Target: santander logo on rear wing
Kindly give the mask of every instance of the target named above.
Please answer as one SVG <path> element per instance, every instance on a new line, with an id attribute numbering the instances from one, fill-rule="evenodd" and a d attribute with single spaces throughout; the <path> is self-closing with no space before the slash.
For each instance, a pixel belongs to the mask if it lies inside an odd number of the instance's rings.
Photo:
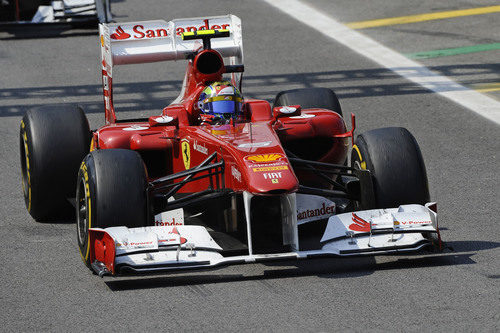
<path id="1" fill-rule="evenodd" d="M 117 65 L 186 59 L 187 55 L 198 49 L 202 44 L 200 40 L 182 40 L 181 34 L 185 32 L 192 32 L 200 30 L 230 29 L 230 37 L 217 39 L 212 41 L 212 48 L 220 52 L 223 57 L 234 57 L 234 64 L 243 62 L 242 38 L 241 33 L 241 20 L 233 15 L 211 17 L 183 19 L 178 19 L 168 22 L 161 20 L 104 24 L 100 24 L 101 46 L 102 51 L 110 56 L 111 65 Z"/>
<path id="2" fill-rule="evenodd" d="M 138 23 L 133 26 L 131 30 L 131 34 L 124 31 L 120 25 L 116 28 L 115 32 L 110 35 L 111 39 L 119 40 L 123 40 L 131 38 L 134 39 L 140 39 L 161 38 L 168 37 L 169 33 L 167 26 L 163 27 L 149 27 L 149 29 L 145 28 L 143 24 Z M 180 26 L 175 28 L 175 31 L 170 31 L 170 33 L 174 33 L 178 36 L 185 32 L 192 32 L 200 30 L 211 30 L 228 29 L 232 25 L 228 23 L 215 24 L 208 19 L 203 19 L 204 24 L 198 27 L 194 26 Z"/>
<path id="3" fill-rule="evenodd" d="M 107 123 L 114 123 L 116 119 L 113 105 L 112 90 L 112 70 L 115 65 L 134 64 L 185 59 L 203 46 L 201 40 L 182 40 L 182 33 L 203 30 L 212 30 L 227 29 L 231 32 L 229 37 L 213 39 L 210 46 L 216 50 L 224 57 L 229 58 L 229 65 L 236 65 L 243 64 L 243 51 L 241 25 L 241 20 L 237 16 L 231 15 L 181 19 L 176 19 L 168 22 L 161 20 L 134 22 L 99 24 L 100 41 L 102 62 L 103 90 Z M 239 86 L 241 79 L 241 73 L 231 73 L 234 85 Z"/>

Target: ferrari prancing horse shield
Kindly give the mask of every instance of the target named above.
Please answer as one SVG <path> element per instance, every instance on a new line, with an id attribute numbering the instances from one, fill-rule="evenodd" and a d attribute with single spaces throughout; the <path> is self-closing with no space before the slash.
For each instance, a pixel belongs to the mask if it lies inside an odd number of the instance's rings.
<path id="1" fill-rule="evenodd" d="M 190 167 L 190 150 L 189 141 L 185 140 L 181 142 L 181 150 L 185 169 L 189 169 Z"/>

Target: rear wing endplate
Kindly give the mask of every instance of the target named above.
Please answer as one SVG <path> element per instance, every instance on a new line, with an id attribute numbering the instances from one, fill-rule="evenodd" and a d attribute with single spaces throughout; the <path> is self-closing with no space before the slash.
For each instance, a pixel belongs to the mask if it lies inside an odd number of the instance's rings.
<path id="1" fill-rule="evenodd" d="M 182 40 L 182 33 L 203 30 L 214 30 L 227 29 L 231 32 L 229 37 L 213 39 L 211 47 L 219 52 L 224 57 L 229 58 L 229 65 L 243 64 L 243 48 L 242 43 L 241 20 L 237 16 L 231 15 L 221 16 L 181 19 L 176 19 L 168 22 L 161 20 L 134 22 L 99 24 L 102 65 L 103 86 L 106 114 L 106 121 L 113 123 L 116 119 L 112 99 L 112 68 L 117 65 L 134 64 L 185 59 L 194 52 L 203 47 L 202 40 Z M 233 73 L 232 78 L 237 87 L 241 79 L 241 73 Z"/>

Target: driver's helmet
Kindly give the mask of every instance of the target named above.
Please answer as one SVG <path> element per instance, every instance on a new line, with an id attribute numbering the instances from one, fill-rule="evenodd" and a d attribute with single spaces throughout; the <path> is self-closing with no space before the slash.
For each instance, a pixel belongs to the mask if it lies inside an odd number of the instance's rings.
<path id="1" fill-rule="evenodd" d="M 231 119 L 236 119 L 241 114 L 242 104 L 242 96 L 239 90 L 228 81 L 218 81 L 212 83 L 203 90 L 198 101 L 198 106 L 202 114 L 211 116 L 214 118 L 226 123 L 230 122 Z"/>

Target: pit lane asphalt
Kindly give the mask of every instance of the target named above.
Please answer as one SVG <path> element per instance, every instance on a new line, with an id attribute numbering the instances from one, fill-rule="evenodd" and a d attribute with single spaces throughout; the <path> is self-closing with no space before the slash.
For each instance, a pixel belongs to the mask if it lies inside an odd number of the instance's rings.
<path id="1" fill-rule="evenodd" d="M 385 70 L 265 4 L 257 1 L 113 1 L 112 8 L 118 22 L 234 13 L 243 19 L 246 72 L 243 91 L 246 96 L 271 100 L 279 90 L 323 85 L 337 91 L 345 114 L 352 112 L 357 116 L 357 132 L 384 126 L 405 126 L 414 134 L 420 144 L 427 168 L 432 198 L 438 202 L 443 237 L 456 251 L 442 255 L 305 261 L 294 263 L 236 266 L 214 271 L 138 278 L 100 279 L 90 273 L 79 260 L 73 222 L 42 224 L 33 221 L 25 210 L 20 185 L 18 132 L 21 115 L 30 108 L 68 107 L 77 103 L 84 105 L 93 128 L 103 124 L 97 35 L 79 30 L 60 38 L 12 39 L 12 35 L 0 34 L 0 121 L 1 144 L 0 251 L 1 269 L 0 318 L 3 323 L 2 331 L 132 330 L 231 331 L 423 331 L 440 330 L 463 331 L 498 331 L 500 327 L 499 175 L 500 127 Z M 114 78 L 117 108 L 133 115 L 137 112 L 157 113 L 179 92 L 184 66 L 181 62 L 117 67 Z M 378 2 L 335 2 L 335 7 L 325 1 L 312 2 L 340 22 L 409 15 L 437 8 L 456 8 L 456 1 L 439 1 L 435 7 L 419 10 L 400 0 L 389 4 L 386 17 Z M 492 80 L 499 51 L 471 56 L 426 61 L 445 70 L 448 65 L 473 75 L 474 80 Z M 428 49 L 446 43 L 446 33 L 465 40 L 478 31 L 485 35 L 499 18 L 496 14 L 475 16 L 474 30 L 461 33 L 454 25 L 435 22 L 427 27 L 438 27 L 445 32 L 436 35 Z M 390 27 L 379 33 L 372 29 L 367 34 L 401 52 L 396 46 L 408 43 L 403 34 L 394 33 L 390 39 Z M 464 6 L 477 7 L 477 2 L 461 1 Z"/>

